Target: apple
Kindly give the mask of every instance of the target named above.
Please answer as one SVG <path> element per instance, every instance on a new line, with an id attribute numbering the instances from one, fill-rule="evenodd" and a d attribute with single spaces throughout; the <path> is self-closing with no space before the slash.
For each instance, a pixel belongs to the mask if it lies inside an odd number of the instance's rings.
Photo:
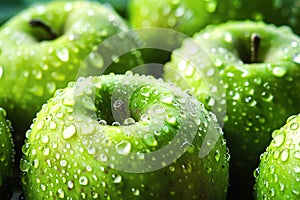
<path id="1" fill-rule="evenodd" d="M 128 72 L 120 75 L 113 74 L 97 76 L 81 77 L 75 82 L 70 82 L 66 88 L 57 90 L 54 96 L 47 101 L 37 115 L 28 133 L 23 149 L 23 156 L 20 166 L 22 173 L 22 183 L 24 190 L 25 199 L 40 199 L 44 198 L 59 199 L 201 199 L 226 199 L 228 185 L 229 159 L 228 151 L 222 130 L 216 120 L 214 114 L 206 110 L 203 105 L 196 98 L 185 92 L 152 76 L 139 75 Z"/>
<path id="2" fill-rule="evenodd" d="M 118 33 L 129 30 L 129 28 L 122 18 L 114 11 L 98 2 L 82 1 L 54 1 L 52 2 L 35 4 L 12 18 L 0 28 L 0 83 L 0 105 L 5 108 L 14 126 L 16 141 L 16 147 L 23 143 L 24 135 L 36 113 L 46 101 L 50 97 L 54 94 L 55 90 L 66 86 L 69 81 L 75 80 L 79 68 L 88 55 L 97 65 L 100 71 L 102 64 L 102 59 L 101 55 L 96 54 L 90 54 L 102 41 Z M 118 60 L 118 64 L 125 66 L 135 66 L 139 59 L 135 54 L 129 54 Z"/>
<path id="3" fill-rule="evenodd" d="M 293 28 L 294 32 L 300 34 L 300 25 L 299 21 L 300 15 L 300 4 L 299 0 L 269 0 L 265 1 L 257 0 L 253 1 L 241 0 L 229 0 L 225 1 L 221 0 L 161 0 L 154 3 L 152 0 L 130 0 L 128 7 L 128 14 L 129 20 L 133 27 L 137 28 L 152 27 L 161 27 L 173 29 L 184 33 L 190 36 L 199 31 L 207 25 L 212 23 L 216 24 L 230 20 L 244 20 L 248 19 L 255 20 L 262 20 L 268 23 L 273 23 L 277 25 L 287 25 Z"/>
<path id="4" fill-rule="evenodd" d="M 273 131 L 272 136 L 272 140 L 268 146 L 265 151 L 261 156 L 259 166 L 256 170 L 255 176 L 256 180 L 255 187 L 255 199 L 298 199 L 300 194 L 299 193 L 300 184 L 299 183 L 299 155 L 300 149 L 299 145 L 300 139 L 300 115 L 296 114 L 289 117 L 286 122 L 283 126 Z"/>
<path id="5" fill-rule="evenodd" d="M 0 108 L 0 191 L 3 199 L 8 199 L 12 193 L 11 188 L 13 186 L 13 182 L 12 181 L 13 177 L 14 159 L 15 152 L 14 149 L 14 143 L 12 137 L 11 131 L 12 131 L 11 123 L 7 118 L 6 110 L 1 107 Z"/>
<path id="6" fill-rule="evenodd" d="M 183 46 L 174 52 L 172 56 L 171 61 L 166 64 L 164 70 L 164 80 L 168 82 L 172 82 L 184 89 L 187 89 L 184 83 L 188 82 L 191 88 L 192 93 L 209 108 L 213 103 L 210 98 L 209 93 L 203 85 L 203 78 L 215 73 L 219 73 L 223 80 L 226 93 L 226 115 L 223 128 L 225 137 L 227 140 L 231 156 L 230 172 L 231 176 L 230 190 L 237 194 L 245 194 L 244 198 L 251 197 L 254 183 L 253 172 L 259 161 L 259 157 L 271 140 L 271 132 L 275 129 L 283 125 L 287 117 L 300 111 L 299 101 L 300 97 L 298 90 L 300 86 L 299 80 L 300 76 L 300 38 L 296 35 L 288 27 L 278 27 L 272 24 L 268 24 L 261 22 L 247 21 L 231 21 L 218 25 L 211 25 L 193 36 L 193 40 L 207 52 L 214 64 L 211 66 L 216 66 L 219 70 L 212 70 L 205 74 L 198 73 L 190 64 L 188 60 L 184 60 L 177 56 L 177 52 L 185 52 L 189 46 Z M 208 63 L 202 63 L 200 58 L 199 67 Z M 195 57 L 194 54 L 189 57 Z"/>

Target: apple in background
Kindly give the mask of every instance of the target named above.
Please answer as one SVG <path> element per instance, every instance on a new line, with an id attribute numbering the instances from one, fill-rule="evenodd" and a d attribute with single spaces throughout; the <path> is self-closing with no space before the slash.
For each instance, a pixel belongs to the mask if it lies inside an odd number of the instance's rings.
<path id="1" fill-rule="evenodd" d="M 296 35 L 287 27 L 277 27 L 274 25 L 251 21 L 232 21 L 218 25 L 211 25 L 193 36 L 193 40 L 197 43 L 205 50 L 220 71 L 210 71 L 207 75 L 216 73 L 220 73 L 223 80 L 226 93 L 226 117 L 224 123 L 224 134 L 227 141 L 231 156 L 230 173 L 230 182 L 229 196 L 233 194 L 244 194 L 243 198 L 251 198 L 254 182 L 253 171 L 257 166 L 259 161 L 259 157 L 271 140 L 271 132 L 284 124 L 287 117 L 293 114 L 300 112 L 300 93 L 298 92 L 300 88 L 300 38 Z M 188 82 L 192 89 L 193 94 L 200 100 L 205 103 L 208 109 L 211 103 L 207 92 L 202 85 L 202 79 L 207 74 L 200 74 L 195 71 L 189 62 L 178 57 L 176 52 L 188 52 L 184 50 L 190 46 L 183 46 L 174 52 L 172 56 L 171 61 L 166 64 L 164 70 L 164 80 L 172 82 L 186 90 L 184 83 Z M 200 61 L 199 65 L 206 65 Z"/>
<path id="2" fill-rule="evenodd" d="M 46 101 L 50 97 L 54 94 L 55 90 L 66 86 L 68 82 L 75 79 L 82 62 L 89 55 L 97 64 L 98 69 L 102 67 L 102 59 L 101 55 L 89 53 L 101 42 L 107 38 L 121 32 L 129 29 L 123 19 L 114 11 L 98 2 L 84 1 L 55 1 L 46 3 L 35 4 L 12 18 L 0 28 L 0 105 L 5 108 L 14 126 L 16 141 L 16 146 L 22 145 L 24 135 L 36 113 Z M 134 65 L 140 59 L 135 54 L 131 54 L 118 61 L 118 64 L 129 67 Z"/>
<path id="3" fill-rule="evenodd" d="M 12 129 L 10 121 L 7 118 L 6 111 L 2 108 L 0 106 L 0 186 L 1 198 L 8 199 L 9 199 L 10 196 L 12 192 L 11 188 L 14 186 L 15 177 L 13 175 L 15 150 L 14 149 L 14 144 L 11 133 Z"/>
<path id="4" fill-rule="evenodd" d="M 256 170 L 254 175 L 256 179 L 255 187 L 255 199 L 299 199 L 300 192 L 299 190 L 300 186 L 299 179 L 299 164 L 300 154 L 299 156 L 300 148 L 299 144 L 300 142 L 300 114 L 294 115 L 289 117 L 286 122 L 283 126 L 273 131 L 272 136 L 272 140 L 268 146 L 265 151 L 261 156 L 259 166 Z"/>
<path id="5" fill-rule="evenodd" d="M 247 19 L 256 20 L 262 20 L 268 23 L 273 23 L 277 25 L 289 25 L 294 31 L 296 33 L 300 34 L 300 0 L 267 0 L 263 1 L 259 0 L 250 1 L 246 0 L 229 0 L 225 1 L 221 0 L 212 0 L 208 1 L 202 0 L 162 0 L 154 2 L 150 0 L 129 0 L 128 13 L 129 20 L 133 27 L 137 28 L 152 27 L 162 27 L 174 29 L 184 33 L 190 36 L 199 31 L 207 25 L 212 23 L 216 24 L 230 20 L 243 20 Z"/>
<path id="6" fill-rule="evenodd" d="M 189 94 L 177 88 L 151 76 L 140 76 L 129 72 L 125 74 L 114 74 L 86 77 L 79 77 L 77 81 L 69 83 L 68 87 L 59 90 L 49 100 L 38 113 L 30 129 L 26 134 L 27 138 L 23 148 L 23 156 L 20 166 L 22 173 L 22 183 L 24 190 L 25 199 L 59 198 L 68 199 L 153 199 L 226 199 L 229 171 L 229 157 L 222 130 L 219 126 L 213 113 L 207 111 L 197 99 Z M 203 143 L 208 148 L 207 154 L 202 154 Z"/>

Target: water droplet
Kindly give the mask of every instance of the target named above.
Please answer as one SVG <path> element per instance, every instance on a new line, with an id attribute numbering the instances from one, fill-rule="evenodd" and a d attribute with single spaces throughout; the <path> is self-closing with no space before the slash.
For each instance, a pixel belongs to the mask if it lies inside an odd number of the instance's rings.
<path id="1" fill-rule="evenodd" d="M 68 189 L 72 189 L 74 186 L 74 182 L 72 181 L 68 181 Z"/>
<path id="2" fill-rule="evenodd" d="M 287 72 L 287 71 L 286 67 L 280 66 L 274 66 L 276 67 L 272 67 L 272 69 L 271 69 L 274 76 L 279 77 L 283 77 Z"/>
<path id="3" fill-rule="evenodd" d="M 166 119 L 167 123 L 171 125 L 175 125 L 177 120 L 176 117 L 168 115 Z"/>
<path id="4" fill-rule="evenodd" d="M 43 135 L 41 140 L 43 140 L 41 141 L 45 144 L 49 142 L 49 136 L 47 135 Z"/>
<path id="5" fill-rule="evenodd" d="M 88 185 L 88 181 L 89 182 L 87 177 L 85 176 L 81 176 L 79 179 L 79 184 L 81 185 L 85 185 L 83 186 Z"/>
<path id="6" fill-rule="evenodd" d="M 135 123 L 135 120 L 132 118 L 126 118 L 123 123 L 123 125 L 131 125 Z"/>
<path id="7" fill-rule="evenodd" d="M 118 154 L 125 155 L 129 154 L 131 149 L 131 143 L 127 141 L 123 140 L 123 141 L 119 143 L 116 145 L 116 149 L 118 153 Z"/>
<path id="8" fill-rule="evenodd" d="M 120 183 L 122 180 L 122 176 L 113 174 L 112 177 L 113 183 Z"/>
<path id="9" fill-rule="evenodd" d="M 294 131 L 295 131 L 299 128 L 299 124 L 295 122 L 290 124 L 290 129 Z"/>
<path id="10" fill-rule="evenodd" d="M 289 156 L 289 149 L 284 149 L 281 153 L 281 158 L 280 156 L 281 160 L 282 161 L 284 162 L 288 160 Z"/>
<path id="11" fill-rule="evenodd" d="M 74 99 L 73 95 L 69 94 L 71 95 L 67 95 L 63 98 L 62 103 L 63 105 L 70 106 L 74 105 L 75 102 Z"/>
<path id="12" fill-rule="evenodd" d="M 206 10 L 210 13 L 216 12 L 215 11 L 217 7 L 217 2 L 213 0 L 214 1 L 207 1 Z"/>
<path id="13" fill-rule="evenodd" d="M 278 134 L 274 137 L 273 141 L 273 145 L 276 147 L 279 147 L 284 143 L 285 139 L 285 134 L 280 133 L 282 134 Z"/>
<path id="14" fill-rule="evenodd" d="M 66 167 L 68 162 L 66 160 L 62 160 L 61 159 L 60 164 L 62 167 Z"/>
<path id="15" fill-rule="evenodd" d="M 158 144 L 157 140 L 155 138 L 152 134 L 146 134 L 144 137 L 144 142 L 149 146 L 157 146 Z"/>
<path id="16" fill-rule="evenodd" d="M 64 130 L 62 134 L 64 139 L 68 139 L 72 137 L 76 132 L 76 129 L 74 125 L 71 125 L 66 128 Z"/>
<path id="17" fill-rule="evenodd" d="M 292 59 L 293 61 L 294 62 L 298 64 L 300 64 L 300 53 L 298 53 L 294 55 Z"/>
<path id="18" fill-rule="evenodd" d="M 254 171 L 253 174 L 256 179 L 259 175 L 260 171 L 259 167 L 258 166 Z"/>
<path id="19" fill-rule="evenodd" d="M 267 102 L 271 102 L 273 100 L 274 96 L 270 93 L 263 91 L 261 94 L 263 100 Z"/>
<path id="20" fill-rule="evenodd" d="M 172 94 L 168 93 L 164 94 L 162 94 L 161 97 L 161 102 L 168 104 L 172 104 L 174 97 Z"/>
<path id="21" fill-rule="evenodd" d="M 66 48 L 60 48 L 56 50 L 56 54 L 59 59 L 64 62 L 67 62 L 69 59 L 69 50 Z"/>
<path id="22" fill-rule="evenodd" d="M 0 78 L 2 78 L 4 73 L 4 70 L 2 66 L 0 66 Z"/>
<path id="23" fill-rule="evenodd" d="M 300 151 L 296 151 L 293 153 L 293 157 L 297 159 L 300 159 Z"/>
<path id="24" fill-rule="evenodd" d="M 58 189 L 57 194 L 58 198 L 63 199 L 65 197 L 63 189 L 59 188 L 61 189 Z"/>
<path id="25" fill-rule="evenodd" d="M 50 154 L 50 150 L 49 145 L 48 147 L 47 145 L 43 147 L 43 155 L 48 156 Z"/>
<path id="26" fill-rule="evenodd" d="M 136 188 L 132 188 L 132 192 L 134 196 L 139 196 L 140 194 L 140 190 Z"/>
<path id="27" fill-rule="evenodd" d="M 216 150 L 215 153 L 215 159 L 218 163 L 219 162 L 221 155 L 219 150 Z"/>
<path id="28" fill-rule="evenodd" d="M 27 160 L 23 160 L 23 158 L 20 163 L 20 170 L 23 172 L 28 172 L 31 166 L 31 165 Z"/>

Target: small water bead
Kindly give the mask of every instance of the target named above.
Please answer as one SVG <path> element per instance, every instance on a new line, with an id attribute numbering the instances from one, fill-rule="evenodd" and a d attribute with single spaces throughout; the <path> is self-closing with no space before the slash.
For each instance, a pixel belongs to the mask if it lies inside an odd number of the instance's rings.
<path id="1" fill-rule="evenodd" d="M 294 62 L 298 64 L 300 64 L 300 53 L 298 53 L 294 55 L 292 59 L 293 61 Z"/>
<path id="2" fill-rule="evenodd" d="M 116 149 L 118 154 L 122 155 L 126 155 L 130 153 L 131 149 L 131 143 L 127 141 L 124 140 L 122 141 L 116 145 Z"/>
<path id="3" fill-rule="evenodd" d="M 56 50 L 56 54 L 59 59 L 64 62 L 67 62 L 69 59 L 69 50 L 66 48 L 59 48 Z"/>
<path id="4" fill-rule="evenodd" d="M 126 118 L 123 123 L 123 125 L 131 125 L 135 123 L 135 120 L 132 118 Z"/>
<path id="5" fill-rule="evenodd" d="M 174 100 L 174 96 L 173 95 L 169 93 L 164 93 L 166 94 L 162 94 L 161 97 L 161 102 L 165 103 L 166 104 L 172 104 L 173 100 Z"/>
<path id="6" fill-rule="evenodd" d="M 285 162 L 286 161 L 288 160 L 289 156 L 289 149 L 284 149 L 281 153 L 280 157 L 281 161 Z"/>
<path id="7" fill-rule="evenodd" d="M 79 184 L 84 186 L 88 185 L 89 182 L 87 177 L 85 176 L 81 176 L 79 179 Z"/>
<path id="8" fill-rule="evenodd" d="M 284 143 L 285 139 L 285 134 L 279 133 L 281 134 L 278 134 L 274 137 L 273 142 L 272 142 L 275 147 L 279 147 Z"/>
<path id="9" fill-rule="evenodd" d="M 73 125 L 72 125 L 68 126 L 68 127 L 64 129 L 62 134 L 64 139 L 68 139 L 75 135 L 76 131 L 76 127 Z"/>
<path id="10" fill-rule="evenodd" d="M 157 140 L 155 139 L 154 135 L 150 134 L 146 134 L 144 137 L 144 142 L 149 146 L 157 146 L 158 144 Z"/>
<path id="11" fill-rule="evenodd" d="M 65 193 L 64 193 L 63 189 L 59 188 L 61 189 L 58 189 L 57 194 L 58 198 L 63 199 L 65 197 Z"/>
<path id="12" fill-rule="evenodd" d="M 140 194 L 140 190 L 136 188 L 132 188 L 131 190 L 134 196 L 139 196 Z"/>
<path id="13" fill-rule="evenodd" d="M 284 77 L 282 76 L 286 75 L 287 71 L 287 68 L 282 66 L 276 66 L 271 69 L 274 76 L 279 77 Z"/>
<path id="14" fill-rule="evenodd" d="M 113 107 L 116 109 L 118 109 L 122 108 L 125 102 L 121 100 L 117 100 L 113 103 Z"/>
<path id="15" fill-rule="evenodd" d="M 297 151 L 293 152 L 293 157 L 297 159 L 300 159 L 300 151 Z"/>
<path id="16" fill-rule="evenodd" d="M 291 123 L 289 128 L 294 131 L 297 131 L 295 130 L 299 129 L 299 123 L 293 122 L 295 123 Z"/>
<path id="17" fill-rule="evenodd" d="M 122 176 L 113 174 L 112 177 L 113 183 L 121 183 L 122 179 Z"/>

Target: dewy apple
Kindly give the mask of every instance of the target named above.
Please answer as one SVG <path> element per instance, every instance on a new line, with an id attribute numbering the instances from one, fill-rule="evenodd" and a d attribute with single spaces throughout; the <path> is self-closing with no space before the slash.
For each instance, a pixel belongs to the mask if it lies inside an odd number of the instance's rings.
<path id="1" fill-rule="evenodd" d="M 239 194 L 245 194 L 245 198 L 251 197 L 254 183 L 253 171 L 256 167 L 258 163 L 260 154 L 264 151 L 271 139 L 271 132 L 275 129 L 283 125 L 287 117 L 300 111 L 300 94 L 298 91 L 300 87 L 300 64 L 299 60 L 300 50 L 300 38 L 296 35 L 286 26 L 279 27 L 261 22 L 245 21 L 233 21 L 218 25 L 210 25 L 199 33 L 195 34 L 193 38 L 210 56 L 222 77 L 226 93 L 227 106 L 224 127 L 224 133 L 227 140 L 231 156 L 231 188 L 240 187 L 244 188 L 243 192 L 238 190 L 234 191 Z M 177 56 L 175 51 L 170 62 L 165 65 L 165 80 L 173 82 L 184 88 L 183 80 L 191 85 L 193 93 L 209 108 L 210 104 L 205 87 L 202 87 L 202 77 L 206 76 L 195 71 L 187 74 L 185 70 L 189 68 L 189 64 Z M 184 48 L 189 48 L 182 46 L 177 52 L 184 51 Z"/>

